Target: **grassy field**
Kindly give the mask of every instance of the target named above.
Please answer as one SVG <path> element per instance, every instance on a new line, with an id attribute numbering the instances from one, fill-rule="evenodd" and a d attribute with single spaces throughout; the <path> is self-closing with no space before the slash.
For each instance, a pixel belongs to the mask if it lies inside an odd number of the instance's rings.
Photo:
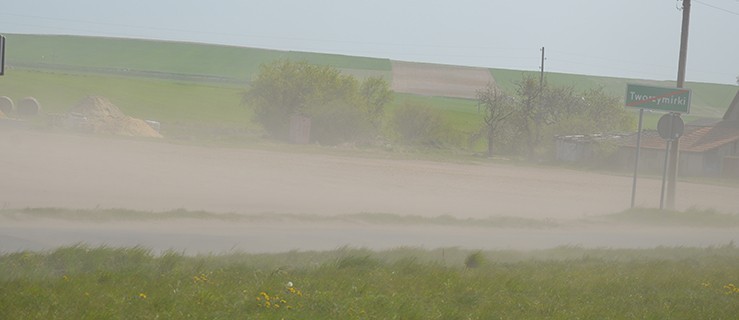
<path id="1" fill-rule="evenodd" d="M 391 61 L 381 59 L 314 53 L 282 51 L 190 43 L 72 36 L 12 35 L 8 35 L 7 64 L 11 67 L 6 76 L 0 79 L 0 94 L 16 99 L 26 96 L 36 96 L 52 111 L 60 111 L 91 93 L 105 95 L 125 111 L 137 117 L 153 118 L 165 122 L 202 120 L 206 124 L 222 120 L 226 123 L 249 121 L 239 103 L 240 93 L 258 71 L 259 65 L 278 59 L 305 60 L 311 63 L 329 65 L 357 77 L 380 76 L 392 81 Z M 687 87 L 693 89 L 691 115 L 685 117 L 687 121 L 699 118 L 721 118 L 736 92 L 736 86 L 688 82 Z M 602 87 L 608 93 L 619 97 L 624 95 L 626 83 L 639 83 L 663 86 L 674 86 L 674 82 L 640 80 L 556 73 L 546 73 L 548 83 L 559 86 L 572 86 L 579 90 Z M 413 98 L 399 93 L 397 101 L 408 99 L 422 100 L 433 106 L 449 112 L 453 122 L 462 126 L 470 125 L 468 119 L 474 109 L 474 102 L 447 98 Z M 539 73 L 500 69 L 490 69 L 500 87 L 510 91 L 523 74 L 538 76 Z M 645 128 L 654 128 L 660 114 L 646 114 Z M 474 125 L 476 131 L 478 122 L 476 118 Z"/>
<path id="2" fill-rule="evenodd" d="M 739 248 L 728 245 L 706 249 L 660 248 L 649 250 L 623 250 L 562 248 L 526 253 L 502 251 L 472 252 L 450 248 L 431 251 L 409 248 L 378 252 L 346 248 L 325 252 L 290 252 L 282 254 L 240 254 L 187 257 L 173 251 L 155 256 L 144 248 L 93 248 L 82 246 L 61 248 L 48 252 L 20 252 L 0 255 L 0 319 L 384 319 L 735 319 L 739 313 L 739 270 Z"/>
<path id="3" fill-rule="evenodd" d="M 138 77 L 131 77 L 118 74 L 90 74 L 51 72 L 27 69 L 16 69 L 0 79 L 0 95 L 6 95 L 15 101 L 28 96 L 33 96 L 40 102 L 44 113 L 64 113 L 88 95 L 100 95 L 108 98 L 126 114 L 137 118 L 155 120 L 162 123 L 162 132 L 165 137 L 176 139 L 222 139 L 226 136 L 233 136 L 242 139 L 259 131 L 258 125 L 252 122 L 252 111 L 240 102 L 246 86 L 232 83 L 218 84 Z M 420 103 L 443 111 L 455 128 L 466 133 L 475 132 L 479 129 L 480 117 L 474 101 L 456 98 L 428 97 L 397 93 L 392 103 L 387 106 L 386 114 L 391 114 L 395 108 L 406 103 Z"/>
<path id="4" fill-rule="evenodd" d="M 190 82 L 179 82 L 157 79 L 93 74 L 79 74 L 57 73 L 21 69 L 10 72 L 0 80 L 0 90 L 15 101 L 28 96 L 34 96 L 41 105 L 44 114 L 65 113 L 87 96 L 94 95 L 106 97 L 126 114 L 133 117 L 162 122 L 162 133 L 171 139 L 222 138 L 232 135 L 244 135 L 246 131 L 255 131 L 255 126 L 251 121 L 252 114 L 250 109 L 240 103 L 244 87 L 233 85 L 218 85 Z M 29 119 L 40 123 L 43 127 L 45 118 Z"/>
<path id="5" fill-rule="evenodd" d="M 249 59 L 255 62 L 270 57 L 269 52 L 262 50 L 255 50 L 248 52 L 241 52 L 235 48 L 224 47 L 212 48 L 209 53 L 206 46 L 186 43 L 164 42 L 106 38 L 55 36 L 38 36 L 10 35 L 7 40 L 14 45 L 8 47 L 8 65 L 35 66 L 41 67 L 45 65 L 49 67 L 61 66 L 82 67 L 91 70 L 95 68 L 117 70 L 142 70 L 188 74 L 200 74 L 243 79 L 256 70 L 258 63 L 248 63 Z M 220 59 L 203 59 L 210 54 Z"/>
<path id="6" fill-rule="evenodd" d="M 32 35 L 6 35 L 8 43 L 7 50 L 7 64 L 35 68 L 74 67 L 92 71 L 97 69 L 103 72 L 118 71 L 144 71 L 166 73 L 177 75 L 197 75 L 228 79 L 245 82 L 258 72 L 259 65 L 279 59 L 304 60 L 317 64 L 327 64 L 339 69 L 348 70 L 373 71 L 381 74 L 390 71 L 390 61 L 385 59 L 353 57 L 338 55 L 283 51 L 190 43 L 111 38 L 70 36 Z"/>

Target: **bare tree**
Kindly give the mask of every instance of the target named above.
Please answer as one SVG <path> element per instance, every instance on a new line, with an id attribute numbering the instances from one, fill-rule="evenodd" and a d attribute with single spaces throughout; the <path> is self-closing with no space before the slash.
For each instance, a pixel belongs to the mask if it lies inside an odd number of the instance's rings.
<path id="1" fill-rule="evenodd" d="M 524 74 L 521 80 L 516 83 L 516 94 L 519 99 L 519 109 L 516 113 L 516 120 L 519 132 L 523 134 L 526 145 L 526 156 L 530 158 L 534 157 L 534 150 L 541 140 L 541 128 L 549 117 L 548 110 L 542 107 L 542 98 L 546 85 L 532 75 Z"/>
<path id="2" fill-rule="evenodd" d="M 489 83 L 485 88 L 476 92 L 478 108 L 478 112 L 480 111 L 484 112 L 483 121 L 483 129 L 486 133 L 488 145 L 487 150 L 488 157 L 492 157 L 494 150 L 494 142 L 502 123 L 512 115 L 515 110 L 513 106 L 513 97 L 507 95 L 492 83 Z"/>

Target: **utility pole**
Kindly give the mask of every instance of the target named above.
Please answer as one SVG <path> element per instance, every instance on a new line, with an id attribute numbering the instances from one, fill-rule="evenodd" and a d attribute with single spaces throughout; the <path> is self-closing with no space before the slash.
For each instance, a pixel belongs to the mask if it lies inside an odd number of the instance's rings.
<path id="1" fill-rule="evenodd" d="M 2 35 L 0 35 L 0 76 L 4 75 L 5 67 L 5 37 Z"/>
<path id="2" fill-rule="evenodd" d="M 684 88 L 686 68 L 689 25 L 691 2 L 690 0 L 683 0 L 682 10 L 683 10 L 680 48 L 677 81 L 677 88 Z M 679 158 L 679 138 L 670 142 L 670 162 L 668 175 L 669 179 L 667 187 L 667 208 L 671 210 L 675 210 L 675 200 Z"/>
<path id="3" fill-rule="evenodd" d="M 542 47 L 541 50 L 541 56 L 540 75 L 540 96 L 543 91 L 544 83 L 544 71 L 545 51 L 545 47 Z"/>

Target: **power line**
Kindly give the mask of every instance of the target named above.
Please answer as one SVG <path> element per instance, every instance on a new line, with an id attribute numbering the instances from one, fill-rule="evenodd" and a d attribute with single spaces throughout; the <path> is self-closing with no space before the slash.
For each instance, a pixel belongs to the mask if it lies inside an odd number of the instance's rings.
<path id="1" fill-rule="evenodd" d="M 695 1 L 697 3 L 719 10 L 735 15 L 739 16 L 739 12 L 735 12 L 730 10 L 719 7 L 705 2 L 697 0 L 692 0 Z"/>

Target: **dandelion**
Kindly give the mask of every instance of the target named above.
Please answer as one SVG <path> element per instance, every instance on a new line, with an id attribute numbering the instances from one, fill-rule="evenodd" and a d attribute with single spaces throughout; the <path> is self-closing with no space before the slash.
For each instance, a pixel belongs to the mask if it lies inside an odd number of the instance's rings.
<path id="1" fill-rule="evenodd" d="M 276 309 L 291 310 L 295 308 L 290 304 L 289 299 L 291 298 L 278 295 L 280 294 L 271 295 L 264 291 L 261 291 L 255 298 L 258 306 L 267 309 L 269 309 L 278 310 Z M 297 288 L 292 287 L 287 288 L 288 294 L 303 295 Z"/>
<path id="2" fill-rule="evenodd" d="M 196 275 L 193 277 L 193 281 L 197 283 L 200 282 L 208 282 L 209 279 L 208 278 L 206 274 L 202 273 L 198 275 Z"/>
<path id="3" fill-rule="evenodd" d="M 302 292 L 294 287 L 290 287 L 289 289 L 288 287 L 288 292 L 292 294 L 294 294 L 298 296 L 302 296 Z"/>
<path id="4" fill-rule="evenodd" d="M 725 285 L 723 288 L 727 290 L 726 293 L 728 295 L 735 294 L 739 294 L 739 287 L 737 287 L 732 283 Z"/>
<path id="5" fill-rule="evenodd" d="M 147 295 L 146 294 L 142 292 L 143 293 L 139 293 L 138 296 L 139 298 L 143 300 L 146 299 L 147 299 Z"/>

